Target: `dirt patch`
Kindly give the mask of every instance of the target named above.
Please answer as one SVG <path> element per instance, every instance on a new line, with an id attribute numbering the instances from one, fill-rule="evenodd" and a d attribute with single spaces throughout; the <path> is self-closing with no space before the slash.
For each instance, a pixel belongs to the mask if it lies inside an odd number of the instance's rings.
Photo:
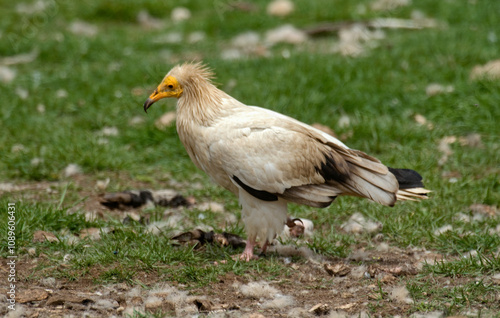
<path id="1" fill-rule="evenodd" d="M 114 315 L 125 316 L 135 311 L 150 312 L 160 312 L 174 316 L 222 313 L 228 317 L 238 317 L 258 313 L 268 317 L 311 317 L 336 312 L 351 315 L 365 312 L 371 314 L 376 313 L 383 316 L 405 313 L 411 308 L 412 300 L 390 296 L 395 287 L 404 287 L 406 278 L 415 276 L 419 271 L 423 257 L 431 253 L 394 249 L 390 251 L 361 251 L 347 259 L 329 258 L 319 259 L 298 259 L 291 261 L 286 257 L 281 258 L 289 268 L 286 274 L 278 274 L 271 280 L 263 281 L 258 272 L 252 271 L 240 276 L 230 272 L 220 276 L 217 281 L 208 286 L 193 288 L 179 284 L 174 280 L 168 280 L 157 271 L 137 271 L 132 279 L 138 284 L 115 284 L 103 285 L 95 283 L 102 274 L 118 264 L 107 266 L 95 266 L 85 271 L 84 275 L 75 275 L 73 279 L 48 278 L 46 274 L 37 270 L 50 264 L 50 260 L 40 257 L 23 256 L 18 263 L 19 283 L 17 288 L 18 306 L 22 307 L 27 317 L 52 317 L 72 314 L 78 316 L 85 314 L 97 317 Z M 58 271 L 70 271 L 65 265 L 60 265 Z M 327 268 L 343 268 L 334 274 Z M 4 272 L 8 269 L 2 264 L 0 271 Z M 455 282 L 463 285 L 464 280 Z"/>
<path id="2" fill-rule="evenodd" d="M 66 264 L 54 263 L 46 254 L 25 254 L 18 259 L 17 305 L 25 317 L 58 317 L 67 315 L 100 317 L 132 315 L 136 312 L 161 313 L 167 316 L 217 315 L 224 317 L 312 317 L 338 314 L 338 318 L 365 314 L 384 316 L 410 314 L 415 308 L 410 294 L 406 287 L 407 281 L 425 284 L 431 278 L 435 287 L 454 288 L 472 282 L 474 278 L 459 278 L 451 279 L 422 275 L 423 264 L 443 260 L 443 255 L 421 249 L 400 249 L 374 239 L 373 242 L 363 242 L 351 247 L 352 254 L 345 258 L 332 258 L 317 255 L 305 247 L 300 253 L 288 255 L 295 248 L 284 246 L 272 246 L 268 249 L 287 267 L 287 271 L 278 273 L 261 273 L 254 268 L 240 276 L 232 272 L 223 273 L 210 286 L 197 287 L 180 284 L 174 277 L 167 275 L 156 269 L 134 271 L 133 276 L 124 280 L 129 283 L 101 284 L 103 276 L 122 265 L 117 262 L 106 266 L 96 265 L 83 269 L 76 269 Z M 80 211 L 87 213 L 91 212 L 98 217 L 104 216 L 122 218 L 123 212 L 109 210 L 98 202 L 104 191 L 95 187 L 97 178 L 78 175 L 71 180 L 71 191 L 64 203 L 75 205 L 70 212 Z M 61 183 L 40 182 L 13 185 L 9 191 L 14 198 L 31 201 L 58 202 L 66 185 Z M 150 189 L 155 186 L 147 182 L 134 182 L 127 177 L 119 175 L 121 185 L 115 185 L 113 190 Z M 0 264 L 0 273 L 7 273 L 6 262 Z M 92 227 L 79 235 L 93 235 L 101 232 L 91 233 Z M 6 295 L 7 289 L 0 287 L 1 294 Z M 47 239 L 47 234 L 43 232 L 39 239 Z M 1 309 L 0 315 L 6 314 L 6 309 Z M 434 295 L 428 295 L 430 302 Z"/>

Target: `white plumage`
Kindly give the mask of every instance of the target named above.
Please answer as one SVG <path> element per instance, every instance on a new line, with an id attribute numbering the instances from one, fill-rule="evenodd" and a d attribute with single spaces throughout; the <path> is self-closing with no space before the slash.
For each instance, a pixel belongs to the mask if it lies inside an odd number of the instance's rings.
<path id="1" fill-rule="evenodd" d="M 420 175 L 413 170 L 388 168 L 378 160 L 360 151 L 351 149 L 332 136 L 292 118 L 267 109 L 243 104 L 211 84 L 212 72 L 200 63 L 189 63 L 174 67 L 144 104 L 145 111 L 160 98 L 177 97 L 177 130 L 180 138 L 194 164 L 208 174 L 213 181 L 237 195 L 242 207 L 242 218 L 248 235 L 247 246 L 241 258 L 251 260 L 257 237 L 264 241 L 263 250 L 268 242 L 281 232 L 287 219 L 287 203 L 292 202 L 317 207 L 327 207 L 339 194 L 363 197 L 391 207 L 398 200 L 413 200 L 425 198 L 429 191 L 423 188 Z"/>

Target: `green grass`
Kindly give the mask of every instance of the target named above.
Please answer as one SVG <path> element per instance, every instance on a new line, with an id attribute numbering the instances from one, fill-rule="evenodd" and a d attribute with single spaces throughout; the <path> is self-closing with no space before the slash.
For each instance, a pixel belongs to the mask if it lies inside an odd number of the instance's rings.
<path id="1" fill-rule="evenodd" d="M 425 270 L 429 273 L 450 277 L 473 276 L 479 276 L 483 274 L 493 274 L 500 271 L 500 257 L 493 255 L 476 254 L 471 256 L 465 255 L 458 260 L 449 262 L 441 261 L 434 265 L 427 265 Z"/>
<path id="2" fill-rule="evenodd" d="M 492 41 L 491 34 L 500 38 L 499 1 L 414 1 L 410 7 L 379 13 L 369 10 L 370 1 L 337 1 L 330 11 L 331 1 L 296 1 L 297 10 L 289 17 L 282 19 L 263 14 L 268 1 L 255 1 L 257 11 L 249 13 L 231 9 L 228 1 L 97 1 L 82 2 L 49 1 L 45 10 L 32 14 L 19 13 L 14 2 L 3 1 L 0 16 L 0 56 L 11 56 L 35 51 L 39 54 L 33 62 L 9 66 L 18 74 L 13 82 L 0 84 L 0 179 L 4 182 L 64 181 L 63 168 L 75 162 L 91 180 L 112 177 L 111 191 L 129 190 L 128 181 L 116 180 L 119 175 L 160 188 L 169 180 L 202 184 L 201 188 L 184 188 L 182 194 L 195 196 L 198 201 L 212 200 L 223 203 L 228 211 L 240 215 L 236 198 L 212 184 L 207 177 L 195 168 L 179 141 L 174 126 L 160 132 L 153 123 L 164 112 L 174 110 L 175 101 L 158 102 L 146 116 L 142 110 L 143 102 L 168 70 L 177 63 L 199 56 L 215 70 L 220 87 L 236 82 L 227 92 L 243 102 L 276 110 L 309 123 L 317 122 L 330 126 L 339 135 L 352 133 L 345 143 L 379 158 L 389 166 L 415 169 L 423 175 L 426 185 L 432 190 L 431 199 L 418 204 L 408 203 L 386 208 L 353 198 L 340 198 L 331 207 L 321 210 L 296 206 L 290 206 L 291 214 L 311 219 L 317 226 L 315 237 L 307 245 L 316 252 L 327 256 L 346 257 L 356 244 L 370 245 L 371 235 L 351 236 L 339 231 L 340 225 L 356 211 L 383 223 L 382 233 L 386 241 L 401 248 L 414 247 L 432 250 L 455 257 L 476 250 L 479 256 L 425 266 L 426 276 L 478 278 L 481 283 L 473 282 L 451 290 L 424 284 L 417 279 L 407 282 L 415 301 L 415 310 L 438 309 L 448 302 L 451 310 L 464 308 L 495 288 L 479 278 L 499 271 L 498 253 L 500 242 L 498 233 L 490 231 L 499 224 L 499 215 L 472 222 L 459 221 L 454 217 L 460 212 L 470 215 L 469 206 L 475 203 L 497 205 L 500 200 L 499 161 L 500 81 L 470 81 L 469 76 L 472 67 L 498 58 L 498 42 Z M 37 255 L 46 254 L 49 259 L 39 267 L 61 277 L 77 280 L 89 274 L 90 269 L 100 266 L 111 266 L 95 278 L 96 283 L 126 282 L 135 285 L 135 272 L 144 271 L 191 286 L 205 286 L 227 272 L 248 273 L 271 279 L 286 272 L 287 268 L 274 256 L 249 264 L 232 261 L 229 255 L 239 251 L 214 247 L 202 251 L 172 246 L 167 233 L 157 236 L 148 233 L 142 223 L 123 225 L 114 217 L 87 222 L 82 211 L 71 208 L 83 198 L 78 193 L 84 188 L 56 186 L 59 195 L 34 197 L 17 193 L 4 193 L 0 201 L 2 209 L 10 202 L 17 202 L 17 242 L 20 254 L 35 246 Z M 443 23 L 443 27 L 418 30 L 386 30 L 386 38 L 363 56 L 352 58 L 321 51 L 321 43 L 333 44 L 335 37 L 314 40 L 307 46 L 278 45 L 269 49 L 272 56 L 227 60 L 221 59 L 221 51 L 229 46 L 233 36 L 252 29 L 263 35 L 268 29 L 287 23 L 300 27 L 308 27 L 324 21 L 367 20 L 376 17 L 409 18 L 414 9 Z M 477 148 L 451 144 L 453 153 L 444 165 L 437 164 L 442 154 L 436 148 L 444 136 L 464 137 L 471 133 L 480 133 L 482 146 Z M 205 224 L 244 235 L 242 224 L 226 225 L 220 216 L 206 211 L 203 222 L 198 219 L 199 210 L 184 213 L 194 226 Z M 87 227 L 114 228 L 98 241 L 84 240 L 72 245 L 66 238 Z M 192 32 L 202 30 L 207 38 L 199 43 L 162 43 L 156 40 L 169 32 L 179 32 L 185 38 Z M 164 29 L 144 30 L 135 20 L 141 8 L 165 22 Z M 70 33 L 67 25 L 76 20 L 86 21 L 98 27 L 97 36 L 87 37 Z M 169 19 L 171 10 L 178 5 L 189 7 L 194 17 L 177 25 Z M 58 243 L 32 243 L 31 238 L 35 230 L 52 231 L 62 240 Z M 425 94 L 426 85 L 433 82 L 454 86 L 454 92 L 430 97 Z M 430 290 L 435 295 L 430 303 L 419 302 L 416 289 Z M 434 128 L 430 130 L 414 122 L 413 115 L 423 114 Z M 6 256 L 6 229 L 0 227 L 0 255 Z M 67 254 L 72 255 L 69 271 L 56 269 Z M 99 132 L 105 127 L 117 127 L 119 135 L 104 137 Z M 350 117 L 351 126 L 341 128 L 337 122 L 342 114 Z M 162 209 L 148 211 L 153 222 L 162 219 Z M 453 225 L 451 231 L 436 236 L 435 230 L 445 225 Z M 460 176 L 454 184 L 442 175 L 452 171 Z M 145 120 L 142 124 L 129 125 L 130 119 L 137 116 Z M 228 263 L 213 267 L 210 262 L 227 258 Z M 26 89 L 28 97 L 23 99 L 15 92 Z M 288 59 L 281 57 L 284 50 L 291 52 Z M 57 97 L 61 90 L 67 91 L 67 97 Z M 38 105 L 44 105 L 46 112 L 38 113 Z M 31 162 L 36 157 L 42 160 L 37 166 Z"/>
<path id="3" fill-rule="evenodd" d="M 435 288 L 431 283 L 411 284 L 409 286 L 410 293 L 411 293 L 415 302 L 414 306 L 416 310 L 424 311 L 445 310 L 450 313 L 457 312 L 457 310 L 469 307 L 471 303 L 478 302 L 490 306 L 495 304 L 494 294 L 497 289 L 494 285 L 479 280 L 477 281 L 472 281 L 460 286 L 449 286 L 446 288 Z M 425 294 L 422 293 L 425 289 Z"/>

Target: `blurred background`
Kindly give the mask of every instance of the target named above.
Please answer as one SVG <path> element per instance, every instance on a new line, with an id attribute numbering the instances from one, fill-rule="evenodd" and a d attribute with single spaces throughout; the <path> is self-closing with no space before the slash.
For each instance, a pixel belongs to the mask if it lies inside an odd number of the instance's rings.
<path id="1" fill-rule="evenodd" d="M 166 117 L 163 124 L 155 122 L 163 113 L 174 110 L 175 100 L 160 103 L 146 116 L 141 109 L 142 103 L 172 66 L 187 61 L 202 60 L 215 70 L 219 87 L 246 103 L 274 109 L 309 123 L 319 123 L 327 126 L 352 147 L 377 155 L 383 150 L 385 160 L 397 165 L 396 157 L 405 156 L 409 166 L 437 169 L 440 154 L 435 152 L 436 144 L 443 135 L 480 134 L 488 146 L 498 137 L 498 63 L 493 76 L 496 80 L 485 80 L 478 68 L 499 57 L 499 27 L 497 21 L 500 5 L 497 1 L 423 1 L 395 0 L 337 1 L 233 1 L 229 0 L 191 1 L 100 1 L 68 2 L 52 0 L 15 3 L 3 0 L 0 23 L 0 122 L 2 130 L 0 148 L 0 176 L 5 179 L 54 180 L 64 176 L 64 169 L 73 163 L 80 172 L 121 171 L 144 174 L 159 170 L 186 177 L 195 172 L 175 135 L 174 125 Z M 473 169 L 494 154 L 498 159 L 498 147 L 488 153 L 486 146 L 484 153 L 467 164 Z M 434 125 L 432 130 L 421 126 Z"/>

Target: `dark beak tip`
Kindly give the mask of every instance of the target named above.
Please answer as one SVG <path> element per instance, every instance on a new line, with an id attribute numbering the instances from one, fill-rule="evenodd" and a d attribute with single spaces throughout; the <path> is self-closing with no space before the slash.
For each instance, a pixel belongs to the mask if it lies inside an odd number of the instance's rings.
<path id="1" fill-rule="evenodd" d="M 155 101 L 149 98 L 145 101 L 145 102 L 143 106 L 144 108 L 144 112 L 145 110 L 146 114 L 148 109 L 154 102 Z"/>

